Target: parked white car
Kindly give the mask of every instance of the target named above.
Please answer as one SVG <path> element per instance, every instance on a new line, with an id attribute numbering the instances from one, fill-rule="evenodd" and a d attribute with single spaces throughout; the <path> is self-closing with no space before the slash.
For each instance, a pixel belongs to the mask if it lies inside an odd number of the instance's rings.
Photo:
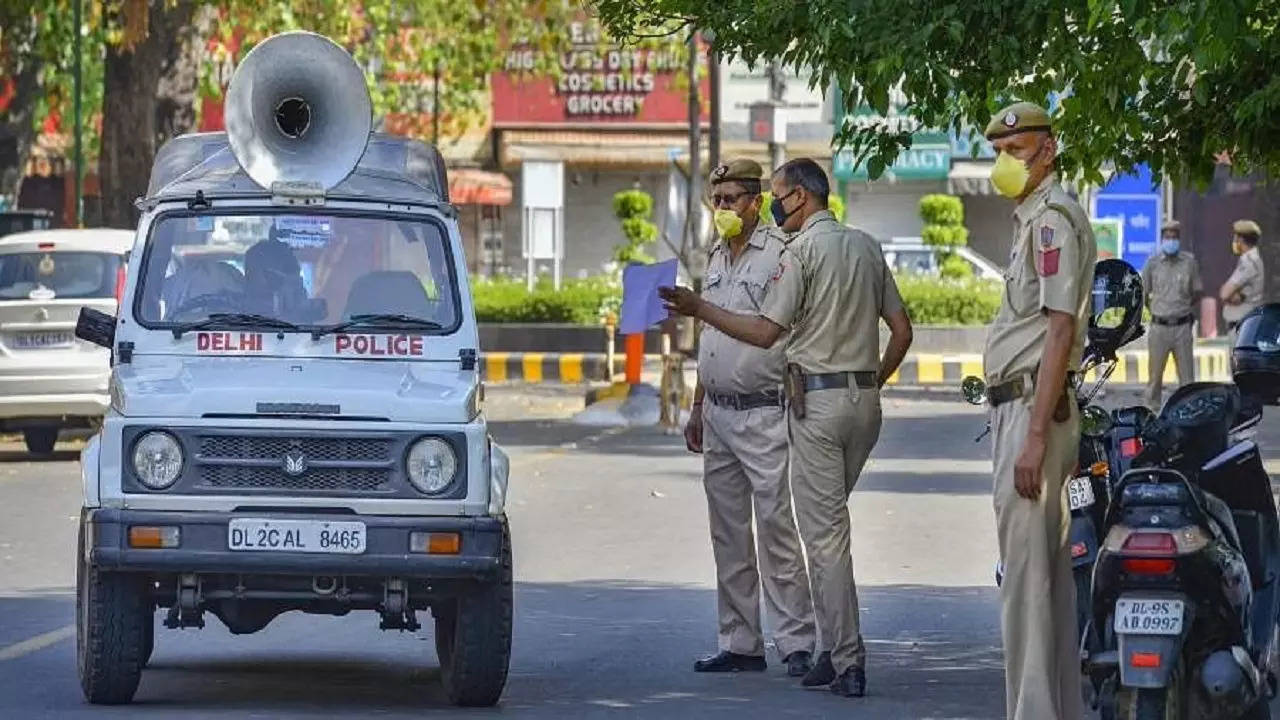
<path id="1" fill-rule="evenodd" d="M 926 244 L 918 237 L 895 237 L 890 241 L 880 243 L 887 263 L 895 273 L 934 274 L 940 273 L 940 262 L 937 248 Z M 1001 269 L 990 260 L 968 247 L 963 246 L 956 249 L 957 254 L 971 265 L 975 277 L 986 279 L 997 280 L 1002 277 Z"/>
<path id="2" fill-rule="evenodd" d="M 22 432 L 28 451 L 41 456 L 52 452 L 61 429 L 96 427 L 109 405 L 108 386 L 110 371 L 108 350 L 76 338 L 73 334 L 81 307 L 86 306 L 114 314 L 124 282 L 125 256 L 134 243 L 134 231 L 106 229 L 36 230 L 0 237 L 0 430 Z"/>

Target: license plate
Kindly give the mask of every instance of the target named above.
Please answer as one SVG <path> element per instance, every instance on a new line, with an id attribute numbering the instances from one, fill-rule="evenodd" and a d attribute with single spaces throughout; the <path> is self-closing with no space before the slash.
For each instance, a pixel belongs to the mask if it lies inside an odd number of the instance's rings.
<path id="1" fill-rule="evenodd" d="M 1095 503 L 1095 496 L 1092 487 L 1092 481 L 1090 477 L 1086 476 L 1069 479 L 1068 487 L 1068 497 L 1070 510 L 1076 510 L 1091 506 Z"/>
<path id="2" fill-rule="evenodd" d="M 14 335 L 12 339 L 13 348 L 22 350 L 67 347 L 73 345 L 73 335 L 68 332 L 35 332 Z"/>
<path id="3" fill-rule="evenodd" d="M 366 526 L 359 522 L 332 522 L 326 521 L 238 518 L 230 521 L 228 531 L 228 547 L 234 551 L 249 551 L 360 554 L 366 549 Z"/>
<path id="4" fill-rule="evenodd" d="M 1143 635 L 1176 635 L 1182 633 L 1184 601 L 1179 600 L 1148 598 L 1121 598 L 1116 603 L 1114 628 L 1116 633 Z"/>

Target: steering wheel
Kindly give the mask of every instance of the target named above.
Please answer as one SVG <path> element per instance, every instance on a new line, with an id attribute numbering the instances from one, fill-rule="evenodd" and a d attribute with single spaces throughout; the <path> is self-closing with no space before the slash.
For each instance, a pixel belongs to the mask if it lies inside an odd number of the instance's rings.
<path id="1" fill-rule="evenodd" d="M 196 310 L 237 312 L 242 309 L 242 297 L 228 291 L 218 291 L 218 292 L 202 294 L 187 299 L 180 304 L 167 314 L 171 318 L 178 317 L 184 313 Z"/>

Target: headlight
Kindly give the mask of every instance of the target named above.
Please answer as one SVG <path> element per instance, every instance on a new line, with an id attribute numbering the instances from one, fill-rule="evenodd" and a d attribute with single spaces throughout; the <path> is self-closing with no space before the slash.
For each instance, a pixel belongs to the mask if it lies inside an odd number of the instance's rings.
<path id="1" fill-rule="evenodd" d="M 135 442 L 133 454 L 133 466 L 138 479 L 142 484 L 151 489 L 158 490 L 166 488 L 173 484 L 180 475 L 183 463 L 183 453 L 178 441 L 167 432 L 152 431 L 147 433 Z"/>
<path id="2" fill-rule="evenodd" d="M 416 442 L 410 449 L 406 462 L 408 476 L 413 485 L 419 490 L 428 494 L 436 494 L 445 489 L 452 481 L 457 468 L 457 458 L 451 446 L 439 438 L 425 438 Z"/>

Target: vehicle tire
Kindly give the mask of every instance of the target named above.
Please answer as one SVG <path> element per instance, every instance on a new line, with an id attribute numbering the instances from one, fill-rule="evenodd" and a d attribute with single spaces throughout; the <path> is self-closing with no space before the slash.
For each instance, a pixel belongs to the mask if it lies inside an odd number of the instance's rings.
<path id="1" fill-rule="evenodd" d="M 492 583 L 471 590 L 462 596 L 434 605 L 436 647 L 441 666 L 442 683 L 449 700 L 457 706 L 486 707 L 497 703 L 504 689 L 510 661 L 513 615 L 513 579 L 510 534 L 504 517 L 502 527 L 499 574 Z"/>
<path id="2" fill-rule="evenodd" d="M 155 627 L 154 610 L 147 614 L 146 621 L 144 624 L 144 634 L 142 650 L 142 666 L 145 667 L 148 665 L 154 650 L 155 638 Z"/>
<path id="3" fill-rule="evenodd" d="M 25 443 L 29 453 L 39 456 L 47 456 L 52 454 L 58 438 L 59 432 L 58 428 L 33 428 L 22 431 Z"/>
<path id="4" fill-rule="evenodd" d="M 1169 678 L 1168 686 L 1161 689 L 1147 689 L 1119 688 L 1115 695 L 1115 716 L 1117 720 L 1184 720 L 1189 717 L 1186 701 L 1186 685 L 1181 660 Z"/>
<path id="5" fill-rule="evenodd" d="M 1092 568 L 1086 565 L 1072 569 L 1076 593 L 1077 640 L 1083 643 L 1084 635 L 1091 613 L 1092 598 L 1091 585 Z"/>
<path id="6" fill-rule="evenodd" d="M 123 573 L 105 572 L 88 566 L 84 557 L 84 529 L 81 525 L 77 564 L 77 664 L 81 687 L 86 700 L 95 704 L 123 704 L 131 701 L 138 687 L 147 649 L 146 628 L 153 625 L 153 612 L 145 578 Z"/>

